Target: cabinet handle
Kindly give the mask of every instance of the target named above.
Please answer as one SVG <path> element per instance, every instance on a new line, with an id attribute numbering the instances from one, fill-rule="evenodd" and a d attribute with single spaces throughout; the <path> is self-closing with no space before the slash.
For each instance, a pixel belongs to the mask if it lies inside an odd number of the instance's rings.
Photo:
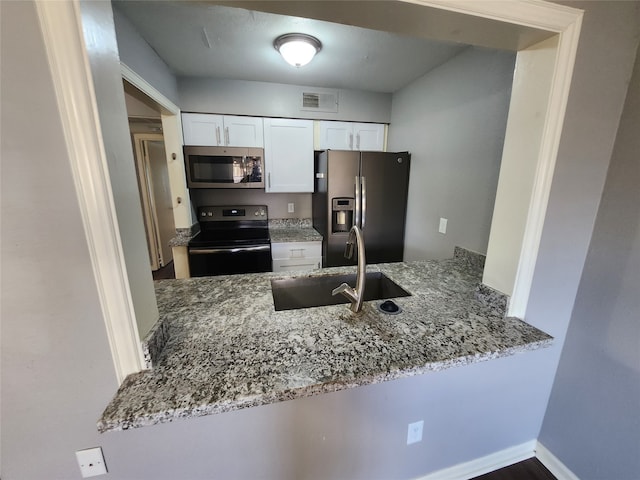
<path id="1" fill-rule="evenodd" d="M 349 148 L 352 149 L 353 149 L 353 134 L 351 134 L 353 133 L 349 134 L 350 139 L 349 140 Z"/>
<path id="2" fill-rule="evenodd" d="M 229 127 L 225 127 L 225 141 L 227 146 L 231 145 L 230 144 L 229 131 Z"/>
<path id="3" fill-rule="evenodd" d="M 218 126 L 216 126 L 216 135 L 217 145 L 219 145 L 221 144 L 220 127 Z"/>
<path id="4" fill-rule="evenodd" d="M 267 174 L 268 178 L 268 186 L 270 190 L 271 187 L 271 174 L 270 172 Z"/>
<path id="5" fill-rule="evenodd" d="M 357 147 L 356 147 L 359 151 L 360 147 L 360 134 L 358 133 L 356 137 L 357 139 Z"/>

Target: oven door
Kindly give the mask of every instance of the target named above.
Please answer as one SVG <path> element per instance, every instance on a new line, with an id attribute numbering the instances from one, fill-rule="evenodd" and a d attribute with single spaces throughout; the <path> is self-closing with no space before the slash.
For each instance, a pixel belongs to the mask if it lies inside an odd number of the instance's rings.
<path id="1" fill-rule="evenodd" d="M 226 246 L 216 247 L 189 247 L 189 264 L 191 277 L 267 272 L 272 271 L 271 245 L 261 245 Z"/>

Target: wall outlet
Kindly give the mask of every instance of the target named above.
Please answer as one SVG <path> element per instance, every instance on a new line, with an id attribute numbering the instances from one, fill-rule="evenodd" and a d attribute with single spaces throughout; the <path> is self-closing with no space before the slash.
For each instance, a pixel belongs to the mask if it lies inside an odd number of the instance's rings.
<path id="1" fill-rule="evenodd" d="M 295 207 L 294 203 L 288 203 L 288 213 L 294 213 L 295 211 Z"/>
<path id="2" fill-rule="evenodd" d="M 106 474 L 107 470 L 101 447 L 96 447 L 94 448 L 86 449 L 78 451 L 76 453 L 77 460 L 80 468 L 82 477 L 85 478 Z"/>
<path id="3" fill-rule="evenodd" d="M 407 439 L 407 445 L 417 443 L 422 441 L 422 436 L 424 421 L 420 421 L 408 424 Z"/>
<path id="4" fill-rule="evenodd" d="M 446 234 L 447 226 L 448 219 L 444 218 L 440 218 L 439 227 L 439 233 L 444 234 Z"/>

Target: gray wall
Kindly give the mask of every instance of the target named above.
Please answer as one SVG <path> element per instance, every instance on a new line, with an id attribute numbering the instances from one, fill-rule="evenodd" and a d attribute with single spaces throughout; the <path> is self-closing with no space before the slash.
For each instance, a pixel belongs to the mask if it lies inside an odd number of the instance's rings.
<path id="1" fill-rule="evenodd" d="M 97 435 L 95 422 L 117 388 L 63 140 L 63 136 L 33 2 L 0 2 L 2 29 L 2 210 L 2 411 L 2 479 L 80 479 L 73 451 L 102 444 L 112 479 L 293 478 L 410 478 L 510 447 L 538 437 L 599 201 L 638 40 L 637 3 L 588 2 L 577 66 L 536 274 L 527 319 L 560 338 L 552 348 L 469 366 L 330 394 L 124 432 Z M 406 447 L 407 422 L 425 419 L 424 442 Z M 36 212 L 46 236 L 35 235 L 29 217 Z"/>
<path id="2" fill-rule="evenodd" d="M 0 2 L 2 70 L 0 80 L 2 137 L 0 157 L 2 173 L 1 180 L 1 315 L 1 433 L 2 461 L 0 474 L 3 479 L 68 479 L 81 478 L 73 454 L 75 450 L 100 444 L 95 425 L 101 409 L 117 385 L 75 191 L 55 97 L 33 2 Z"/>
<path id="3" fill-rule="evenodd" d="M 118 46 L 115 34 L 111 5 L 106 2 L 83 1 L 81 7 L 85 39 L 99 113 L 99 117 L 117 218 L 133 305 L 140 338 L 144 338 L 159 318 L 155 294 L 153 287 L 139 191 L 127 117 L 126 105 L 122 83 Z"/>
<path id="4" fill-rule="evenodd" d="M 139 34 L 124 15 L 114 8 L 113 13 L 121 61 L 142 77 L 162 94 L 177 105 L 178 99 L 177 81 L 172 72 L 164 62 Z"/>
<path id="5" fill-rule="evenodd" d="M 311 193 L 266 193 L 262 190 L 246 189 L 231 190 L 219 189 L 190 189 L 190 196 L 194 207 L 209 205 L 221 205 L 244 204 L 267 205 L 269 218 L 311 218 L 312 214 L 311 205 Z M 294 203 L 294 213 L 288 213 L 288 203 Z"/>
<path id="6" fill-rule="evenodd" d="M 317 92 L 319 88 L 271 83 L 220 79 L 181 77 L 178 81 L 181 110 L 188 112 L 233 114 L 263 116 L 353 121 L 389 123 L 391 107 L 391 94 L 339 89 L 339 108 L 337 113 L 301 111 L 301 97 L 303 91 Z"/>
<path id="7" fill-rule="evenodd" d="M 640 2 L 567 1 L 567 5 L 585 10 L 577 56 L 546 216 L 525 320 L 557 338 L 558 355 L 563 344 L 572 311 L 594 224 L 632 71 L 640 33 Z"/>
<path id="8" fill-rule="evenodd" d="M 640 143 L 640 57 L 638 55 L 615 145 L 612 159 L 574 309 L 540 437 L 541 442 L 582 479 L 637 479 L 640 475 L 640 425 L 638 414 L 640 405 L 640 298 L 637 293 L 640 282 Z"/>
<path id="9" fill-rule="evenodd" d="M 409 149 L 412 155 L 405 242 L 405 260 L 441 259 L 452 257 L 455 245 L 486 254 L 507 118 L 515 58 L 515 53 L 471 47 L 393 95 L 391 123 L 389 129 L 388 147 L 389 151 Z M 449 219 L 445 236 L 438 231 L 440 217 Z"/>

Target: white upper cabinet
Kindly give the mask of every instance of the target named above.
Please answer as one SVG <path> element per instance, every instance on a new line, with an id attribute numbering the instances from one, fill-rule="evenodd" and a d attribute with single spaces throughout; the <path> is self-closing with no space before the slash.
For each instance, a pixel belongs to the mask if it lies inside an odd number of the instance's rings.
<path id="1" fill-rule="evenodd" d="M 368 151 L 383 151 L 384 147 L 384 140 L 385 124 L 355 123 L 353 124 L 355 144 L 353 150 Z"/>
<path id="2" fill-rule="evenodd" d="M 353 142 L 353 129 L 352 124 L 348 122 L 328 121 L 320 121 L 320 141 L 319 148 L 322 150 L 328 149 L 343 150 L 352 150 Z"/>
<path id="3" fill-rule="evenodd" d="M 254 147 L 264 147 L 263 128 L 263 119 L 259 117 L 225 116 L 223 118 L 225 137 L 225 146 Z"/>
<path id="4" fill-rule="evenodd" d="M 259 117 L 228 116 L 209 114 L 182 113 L 184 144 L 192 146 L 215 146 L 264 147 L 263 130 L 263 119 Z"/>
<path id="5" fill-rule="evenodd" d="M 224 145 L 223 134 L 223 116 L 219 115 L 184 113 L 182 113 L 182 120 L 184 144 L 191 146 L 217 146 Z"/>
<path id="6" fill-rule="evenodd" d="M 320 135 L 319 148 L 322 150 L 326 149 L 345 150 L 368 151 L 382 151 L 384 148 L 384 140 L 385 124 L 379 124 L 330 121 L 320 121 Z"/>
<path id="7" fill-rule="evenodd" d="M 307 120 L 264 118 L 264 128 L 266 192 L 313 192 L 314 186 L 314 169 L 313 120 Z"/>

